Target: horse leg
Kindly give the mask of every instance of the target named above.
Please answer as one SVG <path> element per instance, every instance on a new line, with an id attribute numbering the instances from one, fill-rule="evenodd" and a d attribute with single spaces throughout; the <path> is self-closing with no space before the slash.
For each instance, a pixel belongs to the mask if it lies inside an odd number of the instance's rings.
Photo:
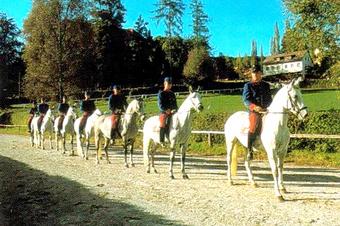
<path id="1" fill-rule="evenodd" d="M 88 135 L 87 134 L 85 138 L 86 146 L 85 155 L 84 155 L 86 160 L 88 160 L 88 153 L 90 145 L 90 136 Z M 99 145 L 98 146 L 99 148 Z"/>
<path id="2" fill-rule="evenodd" d="M 268 158 L 270 165 L 273 177 L 274 183 L 274 188 L 275 196 L 279 199 L 277 200 L 282 201 L 284 200 L 282 194 L 280 193 L 278 181 L 278 173 L 277 156 L 272 152 L 274 151 L 270 152 L 267 151 Z M 270 153 L 272 154 L 269 154 Z"/>
<path id="3" fill-rule="evenodd" d="M 174 179 L 173 170 L 173 165 L 175 157 L 175 148 L 173 147 L 171 147 L 170 152 L 170 162 L 169 175 L 171 179 Z"/>
<path id="4" fill-rule="evenodd" d="M 134 142 L 132 139 L 130 142 L 130 162 L 132 167 L 135 167 L 135 165 L 133 161 L 133 156 L 134 146 Z"/>
<path id="5" fill-rule="evenodd" d="M 81 134 L 79 133 L 77 133 L 76 136 L 77 149 L 78 155 L 82 158 L 84 158 L 84 156 L 81 140 Z"/>
<path id="6" fill-rule="evenodd" d="M 143 155 L 144 167 L 145 165 L 147 169 L 147 173 L 150 173 L 150 152 L 149 154 L 150 150 L 150 143 L 151 143 L 149 138 L 144 135 L 143 138 Z"/>
<path id="7" fill-rule="evenodd" d="M 71 133 L 70 138 L 71 152 L 70 156 L 74 156 L 73 142 L 73 138 L 74 134 Z"/>
<path id="8" fill-rule="evenodd" d="M 99 134 L 96 133 L 95 136 L 95 140 L 96 154 L 96 164 L 99 164 L 99 159 L 100 155 L 99 157 L 100 142 L 100 138 Z"/>
<path id="9" fill-rule="evenodd" d="M 31 129 L 30 136 L 31 147 L 34 147 L 34 131 L 32 130 Z"/>
<path id="10" fill-rule="evenodd" d="M 127 151 L 128 141 L 124 140 L 123 141 L 124 154 L 125 166 L 127 169 L 129 166 L 127 162 L 127 153 L 128 149 Z"/>
<path id="11" fill-rule="evenodd" d="M 44 132 L 40 134 L 41 138 L 41 146 L 42 150 L 45 150 L 44 142 L 45 140 Z"/>
<path id="12" fill-rule="evenodd" d="M 52 140 L 52 135 L 53 137 L 52 133 L 54 132 L 50 131 L 49 134 L 49 141 L 51 151 L 53 149 Z"/>
<path id="13" fill-rule="evenodd" d="M 110 141 L 110 139 L 106 138 L 105 137 L 104 152 L 105 150 L 106 159 L 108 164 L 111 164 L 110 159 L 109 161 L 108 148 Z"/>
<path id="14" fill-rule="evenodd" d="M 231 141 L 227 140 L 226 143 L 227 159 L 227 174 L 228 182 L 231 186 L 233 184 L 231 172 L 232 155 L 233 151 L 237 151 L 238 150 L 234 150 L 235 146 L 235 141 Z"/>
<path id="15" fill-rule="evenodd" d="M 185 172 L 185 160 L 186 156 L 187 144 L 183 144 L 180 146 L 181 150 L 181 170 L 183 178 L 184 179 L 189 179 L 188 175 Z"/>
<path id="16" fill-rule="evenodd" d="M 64 134 L 66 133 L 62 134 L 62 144 L 63 154 L 67 153 L 66 152 L 66 134 Z"/>
<path id="17" fill-rule="evenodd" d="M 278 183 L 280 192 L 285 193 L 287 192 L 283 182 L 283 167 L 285 154 L 280 154 L 278 158 Z"/>
<path id="18" fill-rule="evenodd" d="M 257 187 L 257 186 L 255 182 L 254 178 L 250 164 L 250 161 L 247 160 L 247 157 L 245 160 L 245 166 L 247 173 L 249 182 L 252 186 Z"/>
<path id="19" fill-rule="evenodd" d="M 154 156 L 156 151 L 157 146 L 155 145 L 153 145 L 151 152 L 150 159 L 151 157 L 150 161 L 151 159 L 151 166 L 155 174 L 156 172 L 157 174 L 157 170 L 155 169 L 154 158 L 155 160 Z"/>

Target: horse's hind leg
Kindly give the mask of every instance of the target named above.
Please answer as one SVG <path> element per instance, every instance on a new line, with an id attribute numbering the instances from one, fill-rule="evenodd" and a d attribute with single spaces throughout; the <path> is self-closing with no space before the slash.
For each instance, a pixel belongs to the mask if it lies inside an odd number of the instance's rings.
<path id="1" fill-rule="evenodd" d="M 185 171 L 185 160 L 186 156 L 187 144 L 182 144 L 181 147 L 181 170 L 183 178 L 184 179 L 189 179 L 189 178 Z"/>
<path id="2" fill-rule="evenodd" d="M 65 154 L 66 152 L 66 134 L 64 134 L 66 133 L 62 134 L 62 148 L 63 152 L 61 153 Z"/>
<path id="3" fill-rule="evenodd" d="M 169 175 L 171 179 L 174 179 L 173 170 L 173 165 L 175 158 L 175 152 L 176 152 L 174 147 L 171 147 L 170 154 L 170 162 Z"/>
<path id="4" fill-rule="evenodd" d="M 232 157 L 233 151 L 237 151 L 238 150 L 234 150 L 236 142 L 237 142 L 235 138 L 231 139 L 226 137 L 226 145 L 227 159 L 226 157 L 227 163 L 227 174 L 228 182 L 231 186 L 233 184 L 231 171 Z"/>
<path id="5" fill-rule="evenodd" d="M 270 165 L 274 181 L 274 188 L 275 196 L 281 201 L 283 201 L 283 197 L 281 193 L 280 193 L 278 181 L 278 169 L 277 156 L 272 152 L 274 151 L 267 151 L 268 158 Z"/>
<path id="6" fill-rule="evenodd" d="M 70 139 L 71 151 L 70 156 L 74 156 L 74 152 L 73 143 L 73 138 L 74 134 L 72 134 L 70 135 Z"/>
<path id="7" fill-rule="evenodd" d="M 104 151 L 105 151 L 106 159 L 108 164 L 111 164 L 110 159 L 109 161 L 108 148 L 109 144 L 110 140 L 111 139 L 105 138 Z"/>
<path id="8" fill-rule="evenodd" d="M 249 182 L 252 186 L 256 187 L 257 186 L 255 182 L 254 178 L 250 164 L 250 163 L 246 158 L 245 160 L 245 166 L 248 177 Z"/>
<path id="9" fill-rule="evenodd" d="M 123 141 L 124 155 L 125 167 L 128 168 L 129 166 L 127 162 L 127 153 L 128 149 L 127 151 L 128 147 L 128 141 L 124 140 Z"/>
<path id="10" fill-rule="evenodd" d="M 59 150 L 59 145 L 58 136 L 58 132 L 55 132 L 55 137 L 56 149 L 57 153 Z"/>

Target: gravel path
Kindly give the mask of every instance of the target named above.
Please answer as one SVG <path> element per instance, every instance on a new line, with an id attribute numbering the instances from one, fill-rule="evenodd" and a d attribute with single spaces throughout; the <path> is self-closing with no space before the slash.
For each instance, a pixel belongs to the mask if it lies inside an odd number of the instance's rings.
<path id="1" fill-rule="evenodd" d="M 286 164 L 285 175 L 286 186 L 288 193 L 284 195 L 286 201 L 280 204 L 274 196 L 268 162 L 254 162 L 253 172 L 260 188 L 253 188 L 247 184 L 246 173 L 241 159 L 239 162 L 239 169 L 234 186 L 229 186 L 226 179 L 225 162 L 223 157 L 188 157 L 187 170 L 190 180 L 181 180 L 179 161 L 175 165 L 175 180 L 168 179 L 168 155 L 158 155 L 156 159 L 157 174 L 147 174 L 143 166 L 141 151 L 136 151 L 135 159 L 136 167 L 125 168 L 122 151 L 118 148 L 110 149 L 111 165 L 102 160 L 100 165 L 95 165 L 95 158 L 93 149 L 88 162 L 76 156 L 63 155 L 53 150 L 37 150 L 30 147 L 27 136 L 0 135 L 0 205 L 0 225 L 340 225 L 340 169 L 309 167 L 300 167 Z"/>

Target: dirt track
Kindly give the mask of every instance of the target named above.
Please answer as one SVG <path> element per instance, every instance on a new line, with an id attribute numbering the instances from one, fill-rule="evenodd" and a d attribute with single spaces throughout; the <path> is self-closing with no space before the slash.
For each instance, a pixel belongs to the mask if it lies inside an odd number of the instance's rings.
<path id="1" fill-rule="evenodd" d="M 244 167 L 239 162 L 239 171 L 234 186 L 228 186 L 225 173 L 225 162 L 223 158 L 189 157 L 187 166 L 188 180 L 180 179 L 179 162 L 175 164 L 175 180 L 168 179 L 168 156 L 164 155 L 157 156 L 156 166 L 159 174 L 146 174 L 142 163 L 141 152 L 137 151 L 135 158 L 136 167 L 125 168 L 121 150 L 110 151 L 110 155 L 112 164 L 108 165 L 103 160 L 100 165 L 95 165 L 93 149 L 87 162 L 76 156 L 71 157 L 52 150 L 37 150 L 30 148 L 27 137 L 0 135 L 0 178 L 1 183 L 0 198 L 0 225 L 340 225 L 340 170 L 312 167 L 298 167 L 286 164 L 285 179 L 288 192 L 285 196 L 286 201 L 280 204 L 273 195 L 272 180 L 267 162 L 255 162 L 253 169 L 259 188 L 253 188 L 247 185 Z"/>

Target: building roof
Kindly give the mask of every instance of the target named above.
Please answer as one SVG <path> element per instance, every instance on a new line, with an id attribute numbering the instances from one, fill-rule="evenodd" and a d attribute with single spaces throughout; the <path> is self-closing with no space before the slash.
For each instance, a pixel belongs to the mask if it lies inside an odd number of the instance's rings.
<path id="1" fill-rule="evenodd" d="M 263 62 L 264 65 L 267 65 L 280 63 L 284 63 L 297 61 L 301 61 L 305 55 L 305 54 L 309 52 L 306 50 L 302 50 L 304 51 L 299 51 L 288 53 L 279 54 L 270 56 L 266 58 Z"/>

